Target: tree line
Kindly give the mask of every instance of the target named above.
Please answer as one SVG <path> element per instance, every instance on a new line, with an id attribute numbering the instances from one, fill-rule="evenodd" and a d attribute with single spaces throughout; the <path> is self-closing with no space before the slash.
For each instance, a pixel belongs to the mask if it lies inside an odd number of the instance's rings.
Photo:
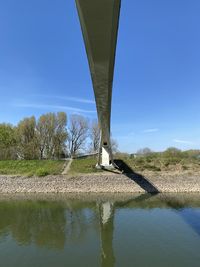
<path id="1" fill-rule="evenodd" d="M 83 116 L 79 115 L 71 115 L 68 122 L 67 116 L 65 112 L 60 112 L 56 113 L 49 113 L 42 115 L 37 119 L 33 116 L 22 119 L 16 126 L 6 123 L 0 123 L 0 160 L 15 159 L 57 159 L 76 156 L 82 152 L 94 153 L 98 152 L 100 140 L 100 130 L 96 120 L 91 121 Z M 115 141 L 113 141 L 113 148 L 116 149 L 117 145 Z"/>

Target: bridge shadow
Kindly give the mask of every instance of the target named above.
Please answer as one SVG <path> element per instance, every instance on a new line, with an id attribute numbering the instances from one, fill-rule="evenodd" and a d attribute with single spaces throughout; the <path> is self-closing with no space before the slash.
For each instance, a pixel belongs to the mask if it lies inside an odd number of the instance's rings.
<path id="1" fill-rule="evenodd" d="M 114 162 L 118 170 L 120 170 L 122 173 L 123 174 L 136 183 L 144 190 L 148 193 L 152 194 L 156 194 L 160 193 L 158 189 L 146 178 L 140 174 L 135 172 L 133 169 L 122 160 L 116 159 Z"/>

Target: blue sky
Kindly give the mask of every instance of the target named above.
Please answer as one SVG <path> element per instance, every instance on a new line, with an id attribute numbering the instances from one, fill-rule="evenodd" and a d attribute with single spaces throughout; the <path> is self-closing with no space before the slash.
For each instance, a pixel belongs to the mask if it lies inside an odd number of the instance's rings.
<path id="1" fill-rule="evenodd" d="M 118 140 L 119 147 L 122 151 L 133 152 L 140 148 L 148 146 L 156 151 L 165 149 L 170 146 L 175 146 L 182 149 L 200 148 L 200 15 L 200 0 L 177 0 L 122 0 L 122 4 L 118 42 L 113 92 L 112 115 L 112 136 Z M 0 0 L 0 122 L 9 122 L 15 124 L 23 117 L 33 115 L 37 116 L 50 111 L 66 111 L 68 115 L 75 113 L 80 113 L 92 119 L 97 117 L 92 87 L 87 60 L 74 0 Z"/>

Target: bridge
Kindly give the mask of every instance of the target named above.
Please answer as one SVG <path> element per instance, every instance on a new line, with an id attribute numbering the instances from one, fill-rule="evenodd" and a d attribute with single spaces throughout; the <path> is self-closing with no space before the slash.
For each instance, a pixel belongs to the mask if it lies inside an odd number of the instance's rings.
<path id="1" fill-rule="evenodd" d="M 99 124 L 101 135 L 98 162 L 98 166 L 105 167 L 111 167 L 114 165 L 111 146 L 110 131 L 111 109 L 112 91 L 115 60 L 115 56 L 117 39 L 119 19 L 121 0 L 75 0 L 79 16 L 85 45 L 90 69 L 94 92 L 96 103 Z"/>

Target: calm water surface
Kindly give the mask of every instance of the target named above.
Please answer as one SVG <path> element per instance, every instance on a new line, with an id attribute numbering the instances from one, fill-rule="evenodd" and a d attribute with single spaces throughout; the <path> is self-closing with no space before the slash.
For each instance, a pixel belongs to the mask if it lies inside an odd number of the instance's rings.
<path id="1" fill-rule="evenodd" d="M 1 198 L 0 203 L 0 266 L 5 267 L 54 267 L 78 266 L 89 267 L 97 266 L 110 267 L 114 266 L 161 267 L 191 267 L 200 266 L 200 195 L 194 194 L 165 195 L 159 194 L 155 195 L 146 194 L 140 195 L 122 196 L 118 195 L 110 196 L 99 196 L 92 195 L 85 198 L 73 196 L 42 197 L 31 199 L 18 198 L 14 199 Z"/>

